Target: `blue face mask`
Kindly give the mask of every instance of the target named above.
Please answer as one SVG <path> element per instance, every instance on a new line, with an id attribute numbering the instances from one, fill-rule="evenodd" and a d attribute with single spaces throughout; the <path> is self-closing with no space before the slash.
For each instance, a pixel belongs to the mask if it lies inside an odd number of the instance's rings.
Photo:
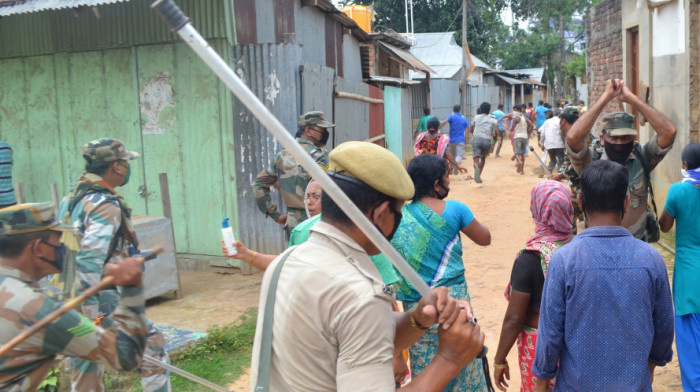
<path id="1" fill-rule="evenodd" d="M 699 168 L 688 170 L 681 169 L 681 173 L 683 178 L 682 182 L 690 182 L 694 185 L 700 185 L 700 166 Z"/>
<path id="2" fill-rule="evenodd" d="M 48 243 L 47 241 L 41 240 L 41 241 L 54 249 L 55 255 L 55 260 L 50 260 L 41 256 L 40 259 L 53 266 L 62 273 L 65 261 L 66 249 L 65 243 L 58 246 Z"/>

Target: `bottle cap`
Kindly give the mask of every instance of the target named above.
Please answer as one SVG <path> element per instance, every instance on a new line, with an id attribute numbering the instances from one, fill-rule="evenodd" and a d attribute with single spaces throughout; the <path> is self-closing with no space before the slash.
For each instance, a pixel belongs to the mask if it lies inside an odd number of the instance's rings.
<path id="1" fill-rule="evenodd" d="M 222 228 L 226 228 L 230 227 L 229 222 L 229 217 L 225 217 L 222 221 Z"/>

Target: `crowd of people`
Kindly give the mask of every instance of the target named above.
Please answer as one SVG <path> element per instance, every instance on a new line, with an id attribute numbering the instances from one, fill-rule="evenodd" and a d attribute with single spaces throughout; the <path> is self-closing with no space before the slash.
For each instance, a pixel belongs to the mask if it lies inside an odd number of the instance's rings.
<path id="1" fill-rule="evenodd" d="M 285 228 L 290 247 L 281 254 L 261 254 L 236 241 L 236 258 L 264 271 L 251 368 L 251 390 L 294 391 L 361 390 L 476 391 L 507 390 L 511 374 L 507 353 L 517 344 L 521 391 L 651 391 L 655 368 L 670 362 L 675 331 L 683 390 L 700 390 L 700 302 L 694 288 L 700 275 L 700 142 L 683 147 L 682 182 L 672 185 L 658 220 L 650 175 L 674 144 L 677 129 L 666 116 L 638 98 L 619 80 L 609 80 L 601 97 L 588 109 L 580 105 L 516 105 L 510 114 L 484 101 L 470 127 L 459 106 L 442 122 L 426 110 L 416 129 L 414 155 L 407 167 L 390 151 L 370 142 L 344 142 L 328 153 L 325 148 L 333 125 L 318 110 L 301 115 L 296 140 L 408 263 L 431 291 L 428 297 L 397 271 L 372 238 L 352 222 L 344 210 L 285 149 L 251 183 L 259 211 Z M 140 249 L 127 202 L 115 189 L 129 182 L 131 160 L 140 157 L 115 139 L 105 138 L 84 144 L 85 173 L 57 209 L 49 203 L 12 204 L 0 210 L 0 318 L 11 327 L 0 329 L 0 343 L 4 343 L 63 303 L 36 291 L 38 280 L 53 274 L 64 299 L 84 292 L 105 276 L 113 276 L 116 283 L 54 321 L 49 327 L 0 358 L 0 390 L 21 391 L 36 390 L 57 353 L 72 357 L 72 391 L 104 391 L 104 367 L 128 370 L 140 367 L 143 391 L 170 391 L 168 372 L 141 362 L 144 352 L 167 363 L 162 336 L 145 316 L 140 267 L 134 258 Z M 482 184 L 486 159 L 493 151 L 498 158 L 507 131 L 512 142 L 516 172 L 522 175 L 530 140 L 537 134 L 537 143 L 549 156 L 548 176 L 532 188 L 529 207 L 536 230 L 516 254 L 509 278 L 504 278 L 507 306 L 492 364 L 481 359 L 485 336 L 476 320 L 480 306 L 471 301 L 463 258 L 462 236 L 481 247 L 491 245 L 491 231 L 464 202 L 448 199 L 451 174 L 468 172 L 461 164 L 470 140 L 475 182 Z M 662 255 L 650 244 L 676 224 L 676 251 L 672 292 Z M 605 107 L 615 99 L 625 102 L 648 121 L 655 134 L 640 145 L 634 116 L 622 112 L 603 114 Z M 280 191 L 285 207 L 276 206 L 271 195 L 273 187 Z M 599 140 L 590 136 L 600 116 L 602 121 Z M 448 123 L 450 132 L 439 132 Z"/>

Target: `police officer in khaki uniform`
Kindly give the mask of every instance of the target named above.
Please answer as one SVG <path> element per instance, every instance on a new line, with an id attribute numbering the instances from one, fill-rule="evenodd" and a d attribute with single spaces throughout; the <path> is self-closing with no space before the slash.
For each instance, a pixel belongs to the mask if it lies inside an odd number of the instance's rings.
<path id="1" fill-rule="evenodd" d="M 144 350 L 147 332 L 145 316 L 141 266 L 135 259 L 128 258 L 109 266 L 107 273 L 115 278 L 115 283 L 121 287 L 117 306 L 109 329 L 96 326 L 90 319 L 72 309 L 0 358 L 0 390 L 12 392 L 36 391 L 50 369 L 56 354 L 69 355 L 100 363 L 114 369 L 132 370 L 139 366 Z M 4 344 L 63 304 L 44 295 L 39 288 L 38 281 L 48 275 L 60 272 L 64 266 L 66 247 L 60 243 L 62 232 L 73 229 L 57 223 L 53 205 L 49 203 L 19 204 L 0 210 L 0 319 L 0 344 Z"/>
<path id="2" fill-rule="evenodd" d="M 263 281 L 253 356 L 251 381 L 253 389 L 269 380 L 269 391 L 395 391 L 392 359 L 395 345 L 399 348 L 408 347 L 434 323 L 441 322 L 439 352 L 422 374 L 412 380 L 405 390 L 441 391 L 463 366 L 476 357 L 483 345 L 484 336 L 477 325 L 468 321 L 470 310 L 467 304 L 449 297 L 444 287 L 435 289 L 438 296 L 437 309 L 421 300 L 413 313 L 392 313 L 392 303 L 395 297 L 392 287 L 385 284 L 369 256 L 380 253 L 373 242 L 354 225 L 336 203 L 324 192 L 322 199 L 323 218 L 311 230 L 310 238 L 304 243 L 279 256 L 268 268 Z M 375 144 L 363 142 L 347 142 L 336 147 L 330 155 L 329 175 L 386 238 L 392 237 L 401 220 L 401 205 L 414 195 L 414 187 L 401 162 L 389 151 Z M 275 283 L 275 269 L 284 262 L 276 284 L 274 306 L 267 310 L 267 297 Z M 267 311 L 273 315 L 270 342 L 264 336 Z M 272 348 L 264 347 L 269 342 Z"/>

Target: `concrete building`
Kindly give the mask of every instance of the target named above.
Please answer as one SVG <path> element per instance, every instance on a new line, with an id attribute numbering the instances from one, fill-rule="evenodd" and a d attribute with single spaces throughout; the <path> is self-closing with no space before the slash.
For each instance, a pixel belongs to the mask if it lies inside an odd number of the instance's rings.
<path id="1" fill-rule="evenodd" d="M 632 91 L 669 117 L 679 130 L 672 150 L 653 173 L 652 178 L 657 205 L 663 205 L 669 186 L 680 179 L 680 158 L 682 150 L 688 143 L 700 141 L 700 3 L 690 0 L 650 1 L 643 2 L 627 0 L 603 0 L 589 11 L 587 16 L 588 54 L 587 66 L 590 103 L 595 102 L 603 92 L 606 80 L 613 78 L 622 78 Z M 640 142 L 647 142 L 653 134 L 651 127 L 643 119 L 638 118 Z M 604 112 L 619 111 L 618 102 L 611 102 Z M 599 132 L 599 124 L 595 125 L 594 132 Z"/>

